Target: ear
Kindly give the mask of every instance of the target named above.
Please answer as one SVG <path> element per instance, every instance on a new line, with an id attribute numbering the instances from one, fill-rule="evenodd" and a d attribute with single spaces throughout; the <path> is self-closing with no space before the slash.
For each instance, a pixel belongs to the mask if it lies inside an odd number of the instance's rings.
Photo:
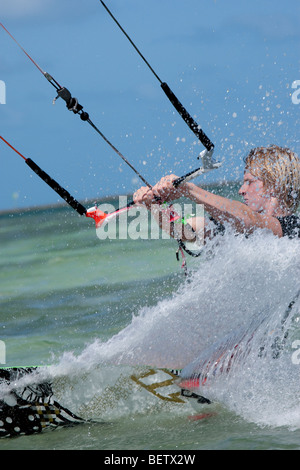
<path id="1" fill-rule="evenodd" d="M 264 184 L 264 191 L 265 195 L 271 198 L 276 198 L 277 200 L 277 196 L 276 191 L 274 187 L 265 183 Z"/>

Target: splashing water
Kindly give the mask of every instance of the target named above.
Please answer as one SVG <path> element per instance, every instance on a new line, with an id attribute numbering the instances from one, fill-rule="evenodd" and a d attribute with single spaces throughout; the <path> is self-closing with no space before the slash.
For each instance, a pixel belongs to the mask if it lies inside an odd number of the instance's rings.
<path id="1" fill-rule="evenodd" d="M 94 341 L 77 356 L 67 351 L 55 365 L 41 372 L 44 377 L 67 377 L 67 381 L 62 388 L 62 396 L 77 409 L 84 406 L 85 401 L 94 402 L 95 390 L 100 391 L 117 383 L 121 370 L 124 376 L 130 374 L 133 367 L 147 365 L 156 367 L 183 368 L 182 379 L 201 379 L 198 387 L 203 395 L 221 404 L 248 420 L 259 424 L 300 426 L 299 368 L 294 342 L 300 339 L 300 330 L 298 323 L 300 316 L 299 279 L 300 270 L 299 241 L 276 237 L 263 231 L 258 231 L 247 239 L 230 233 L 215 240 L 207 246 L 202 256 L 195 261 L 188 280 L 169 298 L 162 300 L 154 307 L 148 307 L 134 313 L 130 324 L 106 342 Z M 72 395 L 68 391 L 69 381 L 73 381 Z"/>
<path id="2" fill-rule="evenodd" d="M 296 349 L 300 345 L 300 324 L 299 240 L 279 239 L 260 233 L 247 240 L 239 238 L 226 247 L 229 257 L 225 262 L 226 278 L 221 279 L 218 294 L 221 316 L 216 318 L 216 342 L 204 349 L 193 362 L 184 368 L 182 377 L 189 380 L 194 387 L 245 418 L 258 424 L 281 426 L 300 427 L 299 362 Z M 228 328 L 223 324 L 224 319 L 228 322 Z M 223 252 L 224 245 L 218 253 Z"/>
<path id="3" fill-rule="evenodd" d="M 76 360 L 134 364 L 147 364 L 162 367 L 182 367 L 195 358 L 197 354 L 239 328 L 247 329 L 255 319 L 262 320 L 276 314 L 279 321 L 299 288 L 299 240 L 278 239 L 262 232 L 254 235 L 248 239 L 228 235 L 211 249 L 206 251 L 186 283 L 169 299 L 162 300 L 154 307 L 142 309 L 138 314 L 133 315 L 132 322 L 123 330 L 105 343 L 96 342 L 86 349 Z"/>
<path id="4" fill-rule="evenodd" d="M 155 307 L 145 308 L 133 316 L 131 323 L 118 334 L 105 343 L 97 341 L 90 345 L 76 358 L 70 352 L 63 356 L 58 367 L 65 369 L 81 366 L 86 370 L 100 364 L 123 365 L 138 365 L 145 364 L 160 367 L 184 367 L 183 377 L 199 376 L 204 366 L 208 379 L 205 385 L 205 394 L 252 421 L 278 425 L 286 423 L 300 427 L 300 401 L 298 397 L 299 367 L 293 360 L 293 345 L 300 333 L 298 326 L 299 302 L 298 298 L 300 261 L 298 240 L 278 239 L 265 232 L 258 232 L 247 239 L 228 234 L 209 247 L 195 266 L 189 280 L 170 298 L 159 302 Z M 218 359 L 223 355 L 216 368 L 212 359 Z M 287 309 L 293 300 L 292 310 Z"/>

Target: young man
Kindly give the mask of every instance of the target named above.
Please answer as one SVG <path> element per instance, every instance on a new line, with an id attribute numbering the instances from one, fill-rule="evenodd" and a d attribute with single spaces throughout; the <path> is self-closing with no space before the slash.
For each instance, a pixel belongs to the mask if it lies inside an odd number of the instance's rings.
<path id="1" fill-rule="evenodd" d="M 272 231 L 278 237 L 287 236 L 291 238 L 300 236 L 300 217 L 296 213 L 300 200 L 300 161 L 297 155 L 289 149 L 273 145 L 267 148 L 261 147 L 251 150 L 245 161 L 244 181 L 238 193 L 244 198 L 244 203 L 216 195 L 197 186 L 193 183 L 183 183 L 176 190 L 171 182 L 177 178 L 174 174 L 162 178 L 151 190 L 146 187 L 140 188 L 134 195 L 135 204 L 146 206 L 149 211 L 155 205 L 155 213 L 161 227 L 174 236 L 174 225 L 170 224 L 164 212 L 158 208 L 157 198 L 166 202 L 170 202 L 183 196 L 198 204 L 203 204 L 205 210 L 220 229 L 227 222 L 234 228 L 237 233 L 250 234 L 257 229 L 266 229 Z M 192 218 L 187 221 L 195 234 L 204 229 L 204 237 L 213 236 L 214 230 L 209 229 L 207 224 L 203 224 L 203 220 Z M 183 241 L 187 241 L 188 237 L 183 237 Z"/>

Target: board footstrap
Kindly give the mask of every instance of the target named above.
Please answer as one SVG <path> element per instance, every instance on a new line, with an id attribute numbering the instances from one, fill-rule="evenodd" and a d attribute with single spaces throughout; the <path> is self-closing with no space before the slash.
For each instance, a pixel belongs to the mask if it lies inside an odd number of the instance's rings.
<path id="1" fill-rule="evenodd" d="M 77 416 L 69 410 L 61 405 L 54 399 L 53 394 L 52 387 L 50 382 L 41 382 L 33 383 L 20 387 L 17 386 L 18 380 L 29 374 L 33 374 L 36 368 L 7 368 L 5 369 L 0 369 L 0 384 L 9 385 L 9 391 L 2 396 L 0 400 L 0 437 L 15 437 L 21 435 L 28 435 L 41 432 L 45 429 L 54 428 L 61 426 L 69 426 L 85 422 L 85 420 Z"/>

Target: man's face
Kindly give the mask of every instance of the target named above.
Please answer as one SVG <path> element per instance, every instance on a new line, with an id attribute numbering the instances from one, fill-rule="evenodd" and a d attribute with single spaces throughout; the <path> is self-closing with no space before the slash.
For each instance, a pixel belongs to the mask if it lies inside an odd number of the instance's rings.
<path id="1" fill-rule="evenodd" d="M 270 196 L 266 190 L 263 181 L 254 176 L 250 172 L 245 172 L 244 177 L 244 181 L 238 193 L 243 196 L 245 204 L 251 209 L 255 212 L 263 212 L 266 208 L 267 203 L 270 198 Z"/>

